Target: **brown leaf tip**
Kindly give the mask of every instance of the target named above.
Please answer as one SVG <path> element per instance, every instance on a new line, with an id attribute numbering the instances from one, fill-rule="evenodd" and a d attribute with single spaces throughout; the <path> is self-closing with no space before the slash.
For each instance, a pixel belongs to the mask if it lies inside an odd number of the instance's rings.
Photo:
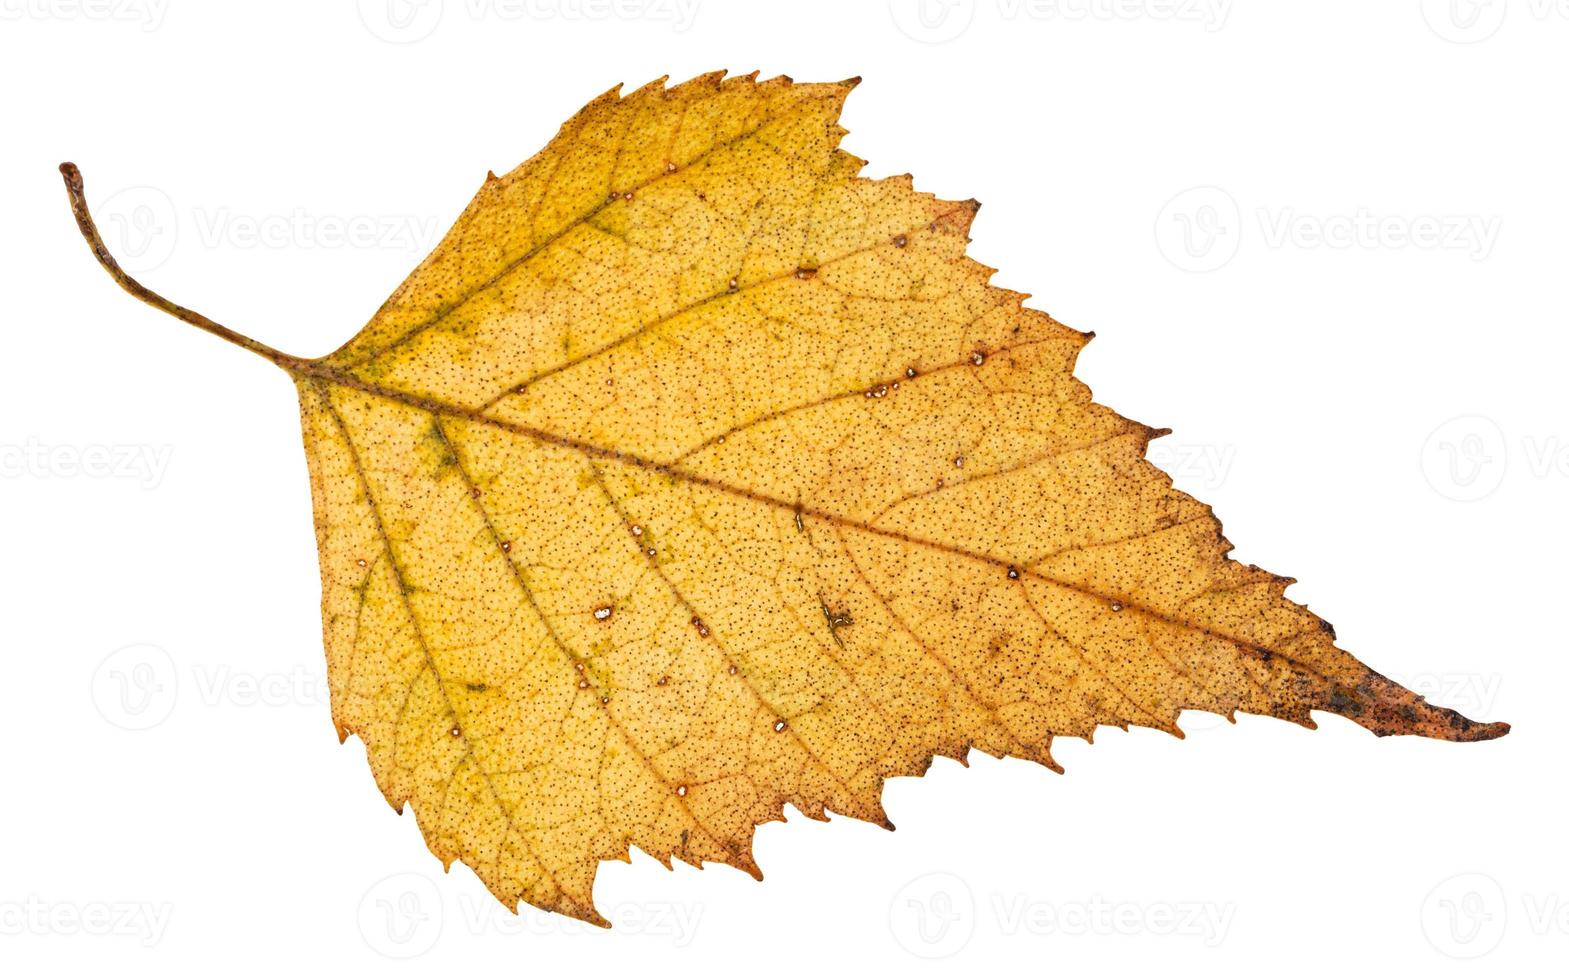
<path id="1" fill-rule="evenodd" d="M 1354 691 L 1338 688 L 1332 692 L 1328 709 L 1344 716 L 1380 736 L 1399 735 L 1418 735 L 1451 742 L 1489 741 L 1510 733 L 1511 727 L 1507 722 L 1476 722 L 1454 710 L 1428 703 L 1425 698 L 1374 672 L 1369 672 L 1368 679 Z"/>

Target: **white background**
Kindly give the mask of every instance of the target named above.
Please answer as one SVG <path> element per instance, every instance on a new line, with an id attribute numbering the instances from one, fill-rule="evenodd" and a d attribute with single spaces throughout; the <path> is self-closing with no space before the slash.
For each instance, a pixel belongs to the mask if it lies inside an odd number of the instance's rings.
<path id="1" fill-rule="evenodd" d="M 1569 486 L 1564 297 L 1569 10 L 1534 0 L 1279 3 L 1251 0 L 753 3 L 688 0 L 391 1 L 340 3 L 165 0 L 0 0 L 0 221 L 5 326 L 0 364 L 0 584 L 5 672 L 0 685 L 0 970 L 159 977 L 385 970 L 385 975 L 852 975 L 872 970 L 1188 976 L 1548 976 L 1569 954 L 1569 849 L 1564 848 L 1565 493 Z M 1378 739 L 1334 716 L 1315 733 L 1274 720 L 1185 715 L 1186 741 L 1145 730 L 1057 744 L 1068 774 L 982 757 L 887 786 L 894 834 L 842 819 L 767 825 L 757 837 L 764 884 L 728 869 L 665 871 L 646 857 L 603 868 L 595 897 L 618 926 L 607 934 L 552 915 L 503 913 L 466 868 L 444 876 L 408 816 L 396 817 L 375 789 L 358 741 L 337 745 L 325 701 L 314 537 L 293 392 L 276 368 L 130 300 L 93 263 L 71 223 L 55 164 L 78 162 L 108 241 L 156 290 L 288 352 L 320 355 L 351 335 L 455 217 L 484 176 L 532 155 L 581 104 L 612 85 L 720 68 L 823 80 L 865 76 L 847 107 L 848 149 L 945 197 L 982 200 L 971 253 L 1068 324 L 1099 332 L 1079 368 L 1099 399 L 1135 419 L 1176 429 L 1151 454 L 1224 517 L 1238 557 L 1299 578 L 1291 594 L 1334 622 L 1344 645 L 1379 669 L 1479 719 L 1512 721 L 1513 735 L 1485 745 Z"/>

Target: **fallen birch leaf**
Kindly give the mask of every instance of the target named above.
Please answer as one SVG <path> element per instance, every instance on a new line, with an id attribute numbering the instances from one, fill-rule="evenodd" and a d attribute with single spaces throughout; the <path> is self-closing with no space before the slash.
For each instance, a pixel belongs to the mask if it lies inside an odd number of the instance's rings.
<path id="1" fill-rule="evenodd" d="M 591 899 L 597 864 L 639 848 L 662 861 L 723 862 L 753 873 L 752 834 L 790 803 L 816 819 L 833 811 L 887 826 L 879 795 L 886 778 L 924 773 L 934 756 L 1011 755 L 1053 767 L 1052 739 L 1138 724 L 1177 734 L 1179 711 L 1250 712 L 1313 727 L 1312 710 L 1336 712 L 1375 732 L 1470 742 L 1507 732 L 1432 705 L 1336 648 L 1331 626 L 1283 596 L 1290 580 L 1232 561 L 1218 520 L 1143 457 L 1155 431 L 1093 403 L 1072 365 L 1089 337 L 1029 308 L 964 253 L 977 205 L 916 192 L 909 177 L 861 179 L 862 162 L 840 148 L 839 108 L 852 86 L 712 76 L 596 98 L 538 155 L 504 177 L 489 176 L 453 229 L 355 337 L 327 358 L 290 357 L 155 295 L 118 270 L 91 224 L 75 167 L 62 165 L 78 220 L 99 259 L 133 295 L 279 364 L 298 386 L 320 552 L 325 642 L 337 731 L 363 739 L 377 783 L 394 808 L 410 802 L 433 853 L 471 866 L 496 896 L 604 924 Z"/>

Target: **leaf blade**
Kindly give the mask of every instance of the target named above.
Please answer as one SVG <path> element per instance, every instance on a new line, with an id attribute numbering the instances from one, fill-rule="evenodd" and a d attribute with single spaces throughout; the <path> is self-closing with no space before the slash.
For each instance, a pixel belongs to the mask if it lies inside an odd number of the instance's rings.
<path id="1" fill-rule="evenodd" d="M 1327 624 L 1284 597 L 1289 580 L 1234 562 L 1217 519 L 1144 458 L 1156 431 L 1095 404 L 1072 368 L 1088 337 L 1030 308 L 965 254 L 976 205 L 918 193 L 908 178 L 868 181 L 838 144 L 842 87 L 705 78 L 596 101 L 542 155 L 484 188 L 443 244 L 349 345 L 298 371 L 321 546 L 326 639 L 339 735 L 360 734 L 389 802 L 411 801 L 434 853 L 472 866 L 495 895 L 602 923 L 591 901 L 595 867 L 636 847 L 663 861 L 726 862 L 756 875 L 751 835 L 789 802 L 814 818 L 831 810 L 886 825 L 881 784 L 974 748 L 1055 765 L 1051 740 L 1140 723 L 1176 734 L 1179 711 L 1259 712 L 1313 727 L 1312 710 L 1340 712 L 1374 731 L 1474 741 L 1507 731 L 1429 705 L 1337 648 Z M 660 167 L 654 150 L 698 104 L 731 93 L 750 112 L 717 124 L 709 155 Z M 580 172 L 562 201 L 545 201 L 560 168 Z M 758 91 L 795 110 L 757 113 Z"/>

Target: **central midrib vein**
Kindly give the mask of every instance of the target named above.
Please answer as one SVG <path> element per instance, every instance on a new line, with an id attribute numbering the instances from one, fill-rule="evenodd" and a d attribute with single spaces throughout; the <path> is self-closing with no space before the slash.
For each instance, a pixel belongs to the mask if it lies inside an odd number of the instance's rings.
<path id="1" fill-rule="evenodd" d="M 587 457 L 632 466 L 694 485 L 843 527 L 1007 569 L 1017 568 L 1020 574 L 1097 601 L 1120 604 L 1123 610 L 1135 612 L 1175 628 L 1194 631 L 1261 658 L 1279 657 L 1297 669 L 1330 684 L 1332 680 L 1316 668 L 1284 652 L 1207 627 L 1187 622 L 1124 597 L 1107 595 L 1083 585 L 1053 577 L 1020 562 L 878 526 L 874 524 L 709 477 L 684 468 L 535 427 L 507 421 L 467 407 L 393 389 L 338 370 L 320 361 L 304 361 L 282 366 L 296 377 L 338 385 L 439 416 L 463 420 L 528 438 L 540 444 L 573 450 Z"/>

